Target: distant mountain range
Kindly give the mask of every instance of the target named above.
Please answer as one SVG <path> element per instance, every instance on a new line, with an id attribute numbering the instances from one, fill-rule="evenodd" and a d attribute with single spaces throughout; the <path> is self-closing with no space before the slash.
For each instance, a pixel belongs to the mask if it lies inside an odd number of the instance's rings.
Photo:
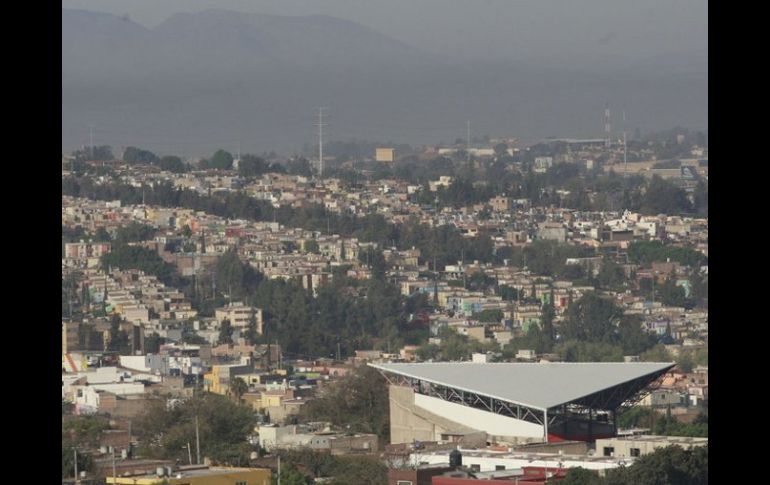
<path id="1" fill-rule="evenodd" d="M 67 151 L 87 142 L 88 125 L 94 125 L 97 143 L 141 146 L 160 152 L 205 155 L 220 147 L 234 150 L 239 142 L 244 151 L 293 150 L 312 140 L 314 107 L 328 106 L 330 139 L 362 138 L 411 143 L 431 143 L 464 135 L 465 120 L 471 119 L 475 133 L 532 137 L 559 135 L 591 136 L 602 132 L 601 115 L 605 102 L 624 103 L 633 127 L 665 129 L 677 124 L 700 126 L 705 122 L 705 93 L 707 64 L 676 65 L 662 73 L 646 67 L 602 72 L 569 71 L 510 63 L 460 63 L 421 50 L 354 22 L 323 16 L 288 17 L 213 10 L 193 14 L 179 13 L 151 30 L 127 19 L 104 13 L 62 9 L 62 146 Z"/>

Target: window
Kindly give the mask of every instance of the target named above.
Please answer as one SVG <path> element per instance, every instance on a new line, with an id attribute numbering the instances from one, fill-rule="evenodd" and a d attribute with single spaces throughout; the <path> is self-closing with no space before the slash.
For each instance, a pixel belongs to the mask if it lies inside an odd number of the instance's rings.
<path id="1" fill-rule="evenodd" d="M 471 470 L 478 472 L 480 471 L 480 465 L 478 464 L 471 464 L 470 466 Z"/>
<path id="2" fill-rule="evenodd" d="M 507 468 L 503 465 L 496 465 L 495 468 L 496 472 L 497 471 L 505 470 Z"/>
<path id="3" fill-rule="evenodd" d="M 396 483 L 396 485 L 413 485 L 413 482 L 408 480 L 398 480 Z"/>
<path id="4" fill-rule="evenodd" d="M 247 481 L 238 481 L 234 483 L 236 484 L 234 485 L 247 485 Z"/>
<path id="5" fill-rule="evenodd" d="M 640 449 L 638 448 L 631 448 L 630 451 L 630 456 L 633 457 L 640 457 Z"/>
<path id="6" fill-rule="evenodd" d="M 604 447 L 603 450 L 603 455 L 606 456 L 614 456 L 614 447 Z"/>

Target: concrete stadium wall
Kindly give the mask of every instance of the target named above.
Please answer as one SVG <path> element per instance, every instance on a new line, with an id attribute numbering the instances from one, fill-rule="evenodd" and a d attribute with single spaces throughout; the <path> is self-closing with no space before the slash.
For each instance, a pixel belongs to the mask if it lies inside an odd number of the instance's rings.
<path id="1" fill-rule="evenodd" d="M 440 441 L 442 433 L 477 433 L 481 431 L 498 440 L 519 443 L 543 440 L 543 426 L 502 416 L 415 393 L 411 388 L 399 386 L 389 386 L 391 444 L 410 443 L 416 441 Z M 474 444 L 461 442 L 467 446 Z"/>
<path id="2" fill-rule="evenodd" d="M 446 401 L 426 395 L 414 394 L 415 405 L 450 421 L 459 422 L 473 423 L 474 427 L 491 435 L 502 436 L 536 438 L 543 438 L 544 434 L 543 426 L 525 421 L 512 418 Z"/>

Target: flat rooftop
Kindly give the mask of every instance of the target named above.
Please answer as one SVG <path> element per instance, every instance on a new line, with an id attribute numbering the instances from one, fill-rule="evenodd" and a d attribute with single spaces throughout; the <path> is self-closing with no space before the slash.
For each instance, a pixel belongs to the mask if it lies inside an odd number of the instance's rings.
<path id="1" fill-rule="evenodd" d="M 173 470 L 171 474 L 168 478 L 174 478 L 181 473 L 183 478 L 228 475 L 243 473 L 251 473 L 258 469 L 252 468 L 241 468 L 219 467 L 199 467 L 193 466 L 188 469 L 185 467 L 181 467 L 177 470 Z M 141 475 L 132 475 L 128 477 L 118 477 L 118 479 L 125 478 L 140 480 L 141 479 L 156 479 L 160 480 L 154 472 L 149 474 Z"/>
<path id="2" fill-rule="evenodd" d="M 634 435 L 630 436 L 621 436 L 614 438 L 607 438 L 614 441 L 635 442 L 642 442 L 653 443 L 655 442 L 669 444 L 705 444 L 709 441 L 707 437 L 695 437 L 673 436 L 647 435 Z"/>
<path id="3" fill-rule="evenodd" d="M 629 457 L 609 457 L 597 455 L 575 455 L 552 453 L 537 453 L 505 452 L 489 450 L 476 450 L 460 449 L 463 459 L 463 464 L 467 463 L 467 458 L 488 458 L 499 459 L 522 460 L 530 462 L 540 461 L 553 462 L 560 462 L 566 466 L 571 464 L 582 463 L 599 463 L 616 465 L 621 462 L 625 463 L 629 463 Z M 434 456 L 438 457 L 449 456 L 452 450 L 439 450 L 425 452 L 415 451 L 411 454 L 422 456 Z"/>
<path id="4" fill-rule="evenodd" d="M 369 363 L 368 365 L 382 371 L 496 399 L 532 408 L 543 410 L 562 405 L 610 388 L 642 378 L 649 377 L 650 382 L 675 365 L 673 363 L 489 363 L 460 362 L 456 363 L 380 364 Z"/>

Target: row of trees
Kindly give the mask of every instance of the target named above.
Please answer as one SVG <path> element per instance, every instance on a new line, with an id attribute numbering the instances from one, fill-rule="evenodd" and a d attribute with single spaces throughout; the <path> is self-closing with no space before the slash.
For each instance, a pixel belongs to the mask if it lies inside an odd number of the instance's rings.
<path id="1" fill-rule="evenodd" d="M 689 266 L 695 268 L 707 263 L 707 257 L 702 253 L 693 249 L 679 246 L 666 245 L 660 241 L 655 240 L 651 241 L 635 241 L 630 244 L 628 250 L 628 257 L 631 262 L 642 265 L 647 266 L 654 262 L 665 262 L 669 260 L 673 261 L 685 266 Z"/>
<path id="2" fill-rule="evenodd" d="M 281 485 L 308 485 L 315 483 L 314 478 L 323 478 L 323 483 L 334 485 L 358 485 L 362 484 L 379 485 L 386 485 L 388 469 L 384 463 L 375 456 L 336 456 L 326 452 L 320 452 L 309 449 L 300 449 L 298 450 L 281 450 L 276 453 L 282 459 Z M 277 477 L 274 476 L 273 484 L 277 484 Z"/>
<path id="3" fill-rule="evenodd" d="M 239 161 L 237 168 L 239 175 L 248 178 L 258 177 L 266 173 L 285 173 L 308 176 L 312 175 L 312 168 L 308 160 L 301 158 L 290 159 L 283 163 L 269 163 L 262 157 L 252 154 L 244 154 Z M 162 170 L 178 173 L 189 171 L 192 167 L 187 164 L 179 157 L 172 155 L 160 157 L 150 151 L 134 147 L 127 147 L 123 154 L 123 161 L 129 164 L 145 164 L 158 166 Z M 210 157 L 199 161 L 198 169 L 233 170 L 235 159 L 231 153 L 220 148 Z"/>
<path id="4" fill-rule="evenodd" d="M 492 261 L 495 257 L 493 243 L 487 233 L 474 238 L 464 238 L 454 227 L 444 226 L 435 228 L 427 227 L 414 218 L 401 225 L 389 224 L 382 215 L 376 214 L 359 217 L 328 212 L 321 204 L 299 209 L 285 206 L 276 209 L 268 203 L 254 199 L 243 193 L 229 193 L 225 195 L 202 196 L 191 190 L 173 188 L 172 184 L 161 184 L 140 189 L 123 183 L 96 184 L 88 177 L 69 177 L 62 180 L 62 194 L 101 200 L 120 200 L 125 204 L 139 204 L 143 199 L 149 204 L 170 207 L 184 207 L 209 213 L 223 217 L 248 219 L 258 221 L 277 221 L 289 227 L 296 227 L 349 237 L 355 237 L 364 242 L 376 242 L 383 246 L 395 246 L 401 249 L 421 247 L 423 260 L 432 263 L 435 257 L 438 266 L 455 263 L 462 254 L 466 260 Z"/>
<path id="5" fill-rule="evenodd" d="M 692 198 L 674 183 L 655 177 L 648 181 L 641 177 L 622 178 L 613 173 L 606 175 L 597 171 L 585 170 L 576 164 L 568 163 L 556 164 L 543 174 L 532 171 L 531 162 L 535 156 L 552 153 L 554 147 L 546 146 L 541 150 L 536 146 L 516 157 L 509 157 L 502 148 L 493 161 L 481 162 L 478 170 L 467 164 L 462 156 L 457 162 L 443 156 L 426 161 L 411 157 L 390 166 L 377 163 L 369 178 L 399 177 L 411 183 L 425 185 L 425 189 L 415 194 L 415 202 L 459 207 L 485 201 L 496 195 L 505 195 L 515 198 L 527 198 L 535 205 L 555 205 L 582 210 L 616 210 L 627 209 L 650 214 L 696 213 L 708 216 L 708 182 L 700 181 Z M 269 163 L 259 156 L 247 154 L 241 158 L 238 170 L 243 177 L 257 177 L 270 172 L 311 176 L 314 170 L 306 158 L 293 158 L 281 163 Z M 191 168 L 178 157 L 172 155 L 160 157 L 147 150 L 129 146 L 123 154 L 124 161 L 131 164 L 142 163 L 155 165 L 173 172 L 184 172 Z M 201 169 L 232 169 L 234 160 L 231 153 L 221 149 L 199 163 Z M 88 149 L 74 152 L 75 161 L 112 159 L 110 147 L 95 147 L 93 157 Z M 455 182 L 447 189 L 441 189 L 435 194 L 427 191 L 427 182 L 443 175 L 455 176 Z M 331 170 L 331 175 L 343 177 L 348 184 L 355 184 L 359 175 L 354 171 Z M 78 173 L 83 173 L 87 168 L 82 166 Z"/>

